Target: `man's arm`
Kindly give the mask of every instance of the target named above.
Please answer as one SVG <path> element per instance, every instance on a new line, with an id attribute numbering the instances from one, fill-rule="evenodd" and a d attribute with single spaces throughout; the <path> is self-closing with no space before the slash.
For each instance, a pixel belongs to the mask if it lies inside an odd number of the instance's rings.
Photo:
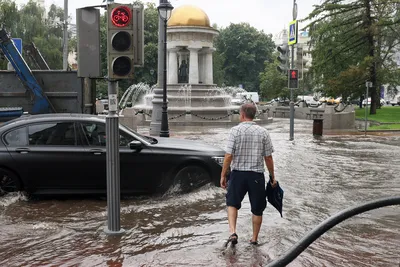
<path id="1" fill-rule="evenodd" d="M 230 154 L 226 153 L 224 158 L 223 167 L 221 173 L 221 177 L 220 184 L 221 188 L 226 189 L 226 177 L 228 173 L 228 171 L 232 161 L 232 154 Z"/>
<path id="2" fill-rule="evenodd" d="M 264 159 L 268 170 L 271 177 L 270 179 L 273 187 L 277 184 L 276 183 L 274 172 L 274 163 L 272 155 L 268 155 L 270 156 L 265 156 Z"/>

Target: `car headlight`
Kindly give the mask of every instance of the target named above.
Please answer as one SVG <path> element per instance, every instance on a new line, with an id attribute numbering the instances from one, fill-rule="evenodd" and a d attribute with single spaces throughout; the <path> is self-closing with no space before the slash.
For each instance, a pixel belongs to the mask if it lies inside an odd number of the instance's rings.
<path id="1" fill-rule="evenodd" d="M 213 160 L 220 165 L 223 166 L 224 158 L 225 157 L 212 157 Z"/>

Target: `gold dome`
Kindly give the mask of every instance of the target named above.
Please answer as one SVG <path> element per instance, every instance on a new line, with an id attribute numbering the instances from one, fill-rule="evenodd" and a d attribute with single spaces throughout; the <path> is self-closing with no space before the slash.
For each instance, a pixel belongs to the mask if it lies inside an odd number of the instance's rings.
<path id="1" fill-rule="evenodd" d="M 206 27 L 210 27 L 210 21 L 208 15 L 201 9 L 195 6 L 188 5 L 184 5 L 177 8 L 172 11 L 172 13 L 171 17 L 168 22 L 168 26 L 193 26 Z"/>

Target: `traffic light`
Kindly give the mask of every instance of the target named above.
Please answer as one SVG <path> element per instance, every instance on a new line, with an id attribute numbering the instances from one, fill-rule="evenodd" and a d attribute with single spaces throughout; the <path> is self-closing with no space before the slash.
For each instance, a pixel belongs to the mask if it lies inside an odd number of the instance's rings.
<path id="1" fill-rule="evenodd" d="M 133 9 L 133 5 L 129 4 L 121 4 L 113 3 L 107 6 L 108 21 L 107 40 L 108 79 L 133 79 L 134 75 L 134 28 Z"/>
<path id="2" fill-rule="evenodd" d="M 277 67 L 278 71 L 286 75 L 289 68 L 289 48 L 287 44 L 283 44 L 282 46 L 278 46 L 277 50 L 281 53 L 280 54 L 277 59 L 281 64 Z"/>
<path id="3" fill-rule="evenodd" d="M 307 65 L 308 61 L 305 57 L 307 51 L 303 45 L 304 44 L 299 44 L 297 45 L 296 58 L 296 67 L 300 72 L 299 76 L 299 80 L 303 80 L 304 76 L 304 72 L 305 74 L 308 70 Z"/>
<path id="4" fill-rule="evenodd" d="M 298 44 L 296 50 L 296 64 L 295 62 L 296 66 L 295 67 L 299 70 L 300 74 L 300 80 L 302 79 L 303 75 L 303 48 L 301 44 Z"/>
<path id="5" fill-rule="evenodd" d="M 299 71 L 296 69 L 290 69 L 289 72 L 289 89 L 298 89 L 298 85 L 299 75 L 298 77 Z"/>

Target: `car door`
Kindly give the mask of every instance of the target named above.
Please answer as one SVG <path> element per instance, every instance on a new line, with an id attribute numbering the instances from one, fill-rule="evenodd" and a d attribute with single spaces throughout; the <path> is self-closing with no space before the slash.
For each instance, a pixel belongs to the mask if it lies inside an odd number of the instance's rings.
<path id="1" fill-rule="evenodd" d="M 151 166 L 151 156 L 152 152 L 150 148 L 144 144 L 141 150 L 133 150 L 129 148 L 129 143 L 134 140 L 136 140 L 134 136 L 124 131 L 120 130 L 120 170 L 121 192 L 126 193 L 143 193 L 148 192 L 153 185 L 151 179 L 152 175 L 154 172 L 154 166 Z M 84 160 L 90 170 L 90 178 L 96 186 L 95 190 L 105 191 L 107 183 L 106 144 L 106 127 L 104 123 L 94 122 L 82 122 L 80 128 L 84 137 L 84 142 L 86 149 Z"/>
<path id="2" fill-rule="evenodd" d="M 80 155 L 85 151 L 77 137 L 76 126 L 74 122 L 69 122 L 55 121 L 53 122 L 47 122 L 31 124 L 25 127 L 28 139 L 26 143 L 22 145 L 22 143 L 11 144 L 7 147 L 10 154 L 15 161 L 18 169 L 22 177 L 25 177 L 25 187 L 34 191 L 35 189 L 51 191 L 54 190 L 73 190 L 80 189 L 81 175 L 85 168 L 80 159 Z"/>

